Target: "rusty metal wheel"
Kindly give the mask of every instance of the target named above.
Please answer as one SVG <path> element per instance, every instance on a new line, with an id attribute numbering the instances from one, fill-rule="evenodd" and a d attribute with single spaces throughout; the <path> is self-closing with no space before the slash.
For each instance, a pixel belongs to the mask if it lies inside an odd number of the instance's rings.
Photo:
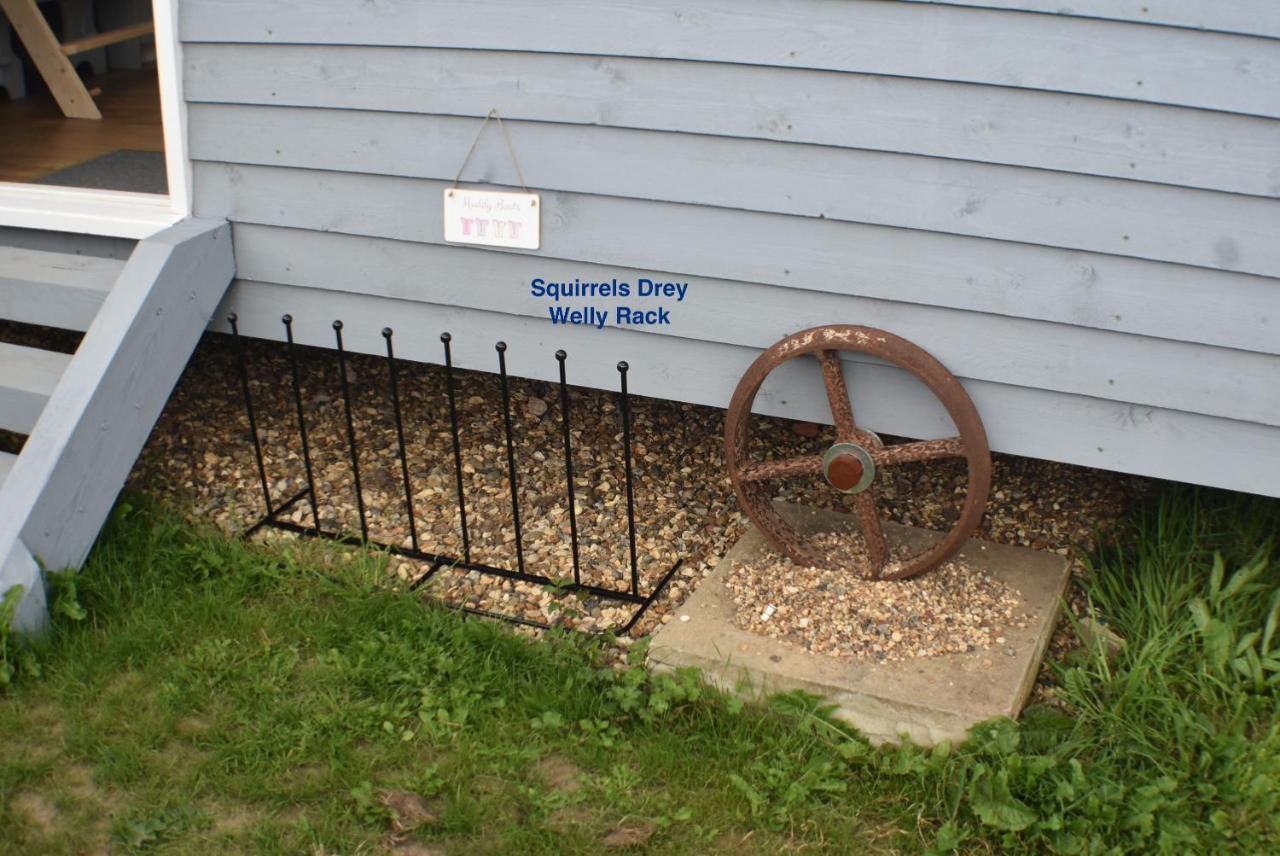
<path id="1" fill-rule="evenodd" d="M 905 579 L 929 571 L 955 554 L 980 523 L 990 487 L 991 461 L 985 430 L 972 401 L 957 379 L 931 355 L 907 340 L 878 329 L 848 324 L 810 328 L 779 341 L 758 357 L 744 375 L 733 394 L 726 420 L 725 439 L 726 464 L 741 505 L 772 546 L 793 560 L 804 565 L 827 566 L 830 561 L 775 510 L 768 485 L 770 481 L 805 476 L 823 476 L 830 486 L 853 497 L 854 512 L 864 535 L 869 561 L 876 579 Z M 789 359 L 813 354 L 820 364 L 838 440 L 823 454 L 760 462 L 747 461 L 751 409 L 759 389 L 770 372 Z M 877 476 L 883 468 L 907 462 L 936 460 L 961 457 L 967 461 L 968 488 L 958 519 L 950 532 L 921 553 L 903 559 L 891 556 L 877 505 Z M 841 351 L 859 352 L 896 364 L 921 380 L 942 403 L 959 432 L 954 437 L 884 446 L 876 435 L 857 426 L 842 368 Z"/>

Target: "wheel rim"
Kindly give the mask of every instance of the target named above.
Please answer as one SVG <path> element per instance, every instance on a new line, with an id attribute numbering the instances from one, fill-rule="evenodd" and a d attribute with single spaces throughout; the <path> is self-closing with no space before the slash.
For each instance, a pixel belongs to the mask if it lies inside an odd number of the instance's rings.
<path id="1" fill-rule="evenodd" d="M 761 354 L 742 377 L 731 400 L 725 427 L 726 465 L 740 503 L 772 547 L 803 565 L 829 566 L 830 560 L 776 511 L 768 486 L 772 481 L 805 476 L 824 478 L 832 487 L 853 496 L 854 515 L 862 529 L 874 578 L 904 579 L 928 572 L 955 554 L 981 522 L 991 481 L 991 460 L 986 434 L 976 408 L 960 383 L 941 363 L 917 345 L 883 330 L 853 325 L 833 325 L 807 329 L 783 339 Z M 750 414 L 756 395 L 769 374 L 785 361 L 812 354 L 819 362 L 838 440 L 824 455 L 808 455 L 776 461 L 750 462 L 745 454 L 750 436 Z M 890 555 L 878 511 L 877 486 L 882 470 L 895 464 L 959 457 L 967 462 L 968 489 L 956 524 L 939 541 L 912 557 L 896 562 Z M 856 352 L 883 359 L 911 373 L 925 384 L 945 408 L 959 433 L 952 437 L 883 447 L 876 435 L 857 425 L 844 376 L 840 351 Z"/>

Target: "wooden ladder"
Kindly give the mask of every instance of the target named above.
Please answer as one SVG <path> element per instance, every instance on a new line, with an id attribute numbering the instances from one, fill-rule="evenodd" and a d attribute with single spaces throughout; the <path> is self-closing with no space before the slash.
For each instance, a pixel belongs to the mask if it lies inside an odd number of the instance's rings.
<path id="1" fill-rule="evenodd" d="M 69 60 L 71 56 L 98 48 L 153 34 L 155 25 L 150 21 L 130 25 L 63 43 L 58 41 L 43 14 L 39 11 L 36 0 L 0 0 L 0 5 L 30 55 L 64 114 L 67 118 L 101 119 L 101 114 L 91 95 Z"/>

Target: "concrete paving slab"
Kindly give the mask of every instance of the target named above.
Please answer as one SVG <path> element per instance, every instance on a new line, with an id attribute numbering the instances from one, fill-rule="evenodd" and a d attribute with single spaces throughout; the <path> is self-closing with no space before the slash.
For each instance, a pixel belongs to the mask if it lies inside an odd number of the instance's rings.
<path id="1" fill-rule="evenodd" d="M 694 594 L 655 635 L 649 650 L 649 664 L 658 669 L 699 667 L 711 683 L 755 697 L 797 689 L 824 696 L 838 706 L 836 714 L 857 727 L 874 743 L 898 742 L 904 734 L 920 745 L 962 741 L 971 725 L 998 716 L 1016 717 L 1027 699 L 1051 635 L 1070 576 L 1066 558 L 1055 554 L 973 540 L 960 552 L 960 559 L 1006 583 L 1020 594 L 1018 614 L 1027 616 L 1027 628 L 1009 627 L 1004 635 L 1008 644 L 992 649 L 920 659 L 884 662 L 849 660 L 811 653 L 795 645 L 739 629 L 733 625 L 734 604 L 723 580 L 735 562 L 757 560 L 771 549 L 753 526 L 699 585 Z M 848 526 L 850 517 L 831 511 L 778 503 L 778 508 L 804 532 L 815 533 Z M 919 547 L 938 537 L 937 533 L 886 523 L 886 536 Z"/>

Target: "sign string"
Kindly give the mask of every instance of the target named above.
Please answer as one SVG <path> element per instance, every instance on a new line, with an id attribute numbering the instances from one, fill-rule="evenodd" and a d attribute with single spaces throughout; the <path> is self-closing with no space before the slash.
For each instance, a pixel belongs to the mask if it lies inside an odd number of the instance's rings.
<path id="1" fill-rule="evenodd" d="M 510 138 L 497 108 L 492 108 L 482 122 L 480 127 L 463 162 L 458 171 L 453 183 L 453 188 L 457 188 L 462 175 L 473 154 L 490 119 L 495 119 L 500 130 L 501 130 L 522 188 L 526 194 L 530 193 L 525 181 L 520 165 Z"/>

